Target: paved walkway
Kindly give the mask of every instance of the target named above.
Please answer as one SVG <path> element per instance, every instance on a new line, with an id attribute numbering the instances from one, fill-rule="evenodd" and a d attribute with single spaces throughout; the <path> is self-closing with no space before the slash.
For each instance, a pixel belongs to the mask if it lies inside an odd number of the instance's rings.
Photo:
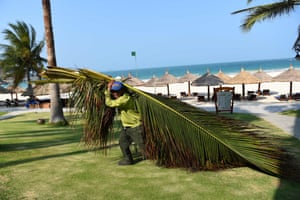
<path id="1" fill-rule="evenodd" d="M 278 113 L 285 110 L 294 109 L 300 109 L 300 102 L 295 101 L 289 102 L 269 102 L 251 101 L 253 102 L 247 101 L 243 101 L 239 102 L 234 102 L 234 112 L 251 113 L 266 120 L 275 125 L 283 130 L 287 133 L 296 137 L 300 140 L 300 117 L 296 117 L 286 116 Z M 49 112 L 50 109 L 27 109 L 23 107 L 14 107 L 10 108 L 1 108 L 0 111 L 4 111 L 9 112 L 1 117 L 0 115 L 0 120 L 7 119 L 15 116 L 21 114 L 28 112 Z M 215 111 L 215 107 L 213 103 L 199 103 L 195 101 L 188 101 L 188 103 L 200 108 L 210 111 Z"/>
<path id="2" fill-rule="evenodd" d="M 7 119 L 12 118 L 18 115 L 30 112 L 48 112 L 51 110 L 49 109 L 38 109 L 40 108 L 32 109 L 28 109 L 24 107 L 8 107 L 10 108 L 3 107 L 5 108 L 0 108 L 0 111 L 3 112 L 8 112 L 7 114 L 0 116 L 0 120 L 4 120 Z"/>
<path id="3" fill-rule="evenodd" d="M 300 117 L 293 117 L 279 114 L 279 112 L 286 110 L 295 109 L 293 110 L 300 109 L 300 102 L 295 101 L 287 102 L 269 102 L 249 101 L 243 101 L 239 102 L 234 102 L 234 107 L 233 112 L 246 113 L 250 113 L 262 118 L 285 131 L 287 133 L 299 139 L 300 139 Z M 214 103 L 190 103 L 193 105 L 200 108 L 210 111 L 215 111 L 215 107 Z"/>

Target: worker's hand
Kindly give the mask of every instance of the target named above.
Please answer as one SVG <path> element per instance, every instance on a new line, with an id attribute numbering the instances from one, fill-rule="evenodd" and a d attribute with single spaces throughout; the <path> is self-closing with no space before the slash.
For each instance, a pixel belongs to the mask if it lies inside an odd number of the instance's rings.
<path id="1" fill-rule="evenodd" d="M 114 80 L 111 80 L 107 85 L 107 89 L 110 90 L 114 82 Z"/>

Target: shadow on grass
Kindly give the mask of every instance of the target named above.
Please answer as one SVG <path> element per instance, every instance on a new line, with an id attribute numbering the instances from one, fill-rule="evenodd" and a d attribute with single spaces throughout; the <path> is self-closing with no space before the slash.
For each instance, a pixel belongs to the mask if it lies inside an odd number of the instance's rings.
<path id="1" fill-rule="evenodd" d="M 16 132 L 1 134 L 1 138 L 5 139 L 14 138 L 18 139 L 19 138 L 36 137 L 56 136 L 63 135 L 61 134 L 65 133 L 65 130 L 59 130 L 61 131 L 55 130 L 56 131 L 50 130 L 46 130 L 42 132 L 43 131 L 38 130 L 34 130 L 29 132 L 25 132 L 19 131 L 21 132 Z M 69 134 L 68 132 L 67 134 Z"/>
<path id="2" fill-rule="evenodd" d="M 101 147 L 97 148 L 90 150 L 92 149 L 87 149 L 70 152 L 66 153 L 56 154 L 49 155 L 36 157 L 24 159 L 21 159 L 13 161 L 6 162 L 4 163 L 0 163 L 0 168 L 3 168 L 17 165 L 27 163 L 41 160 L 45 160 L 47 159 L 63 157 L 68 156 L 81 154 L 89 152 L 94 152 L 102 150 L 109 149 L 120 145 L 116 144 L 111 144 L 113 145 L 109 145 L 106 147 Z"/>
<path id="3" fill-rule="evenodd" d="M 55 154 L 46 156 L 42 156 L 38 157 L 30 158 L 19 160 L 11 161 L 3 163 L 0 163 L 0 168 L 4 168 L 6 167 L 13 166 L 30 162 L 36 161 L 49 159 L 54 158 L 63 157 L 73 155 L 80 154 L 88 152 L 88 150 L 78 150 L 80 151 L 68 152 L 69 153 Z"/>
<path id="4" fill-rule="evenodd" d="M 81 135 L 82 133 L 82 125 L 78 124 L 72 124 L 68 126 L 58 126 L 46 124 L 42 125 L 43 124 L 30 123 L 30 126 L 35 126 L 39 127 L 36 129 L 28 130 L 26 128 L 26 133 L 25 131 L 21 129 L 15 130 L 7 130 L 6 133 L 1 133 L 0 137 L 6 139 L 4 138 L 9 138 L 28 137 L 46 136 L 57 135 L 63 133 L 66 135 L 67 134 L 72 134 L 72 135 L 80 133 Z M 15 126 L 19 126 L 17 124 L 13 122 L 9 122 L 9 123 L 13 123 Z M 70 130 L 65 130 L 68 129 Z"/>
<path id="5" fill-rule="evenodd" d="M 300 195 L 299 190 L 293 190 L 290 188 L 299 188 L 299 183 L 293 183 L 281 179 L 279 184 L 278 188 L 274 197 L 274 200 L 289 199 L 300 199 Z M 294 137 L 295 136 L 299 136 L 300 122 L 299 124 L 300 118 L 300 114 L 298 111 L 295 120 L 295 124 L 293 132 Z M 293 153 L 297 155 L 298 155 L 298 159 L 299 161 L 300 157 L 300 141 L 297 146 L 296 140 L 295 142 L 293 138 L 286 142 L 289 142 L 296 145 L 292 146 L 294 147 L 299 147 L 299 148 L 292 148 Z M 297 110 L 300 108 L 296 107 L 294 108 L 291 109 L 293 110 Z M 299 174 L 300 172 L 300 168 L 299 165 L 297 170 Z M 286 168 L 283 170 L 292 170 L 287 168 Z M 295 187 L 290 187 L 293 186 Z"/>
<path id="6" fill-rule="evenodd" d="M 26 131 L 22 130 L 14 131 L 3 134 L 1 136 L 2 141 L 6 141 L 6 143 L 1 142 L 0 147 L 0 152 L 18 151 L 23 150 L 27 150 L 41 148 L 46 148 L 52 146 L 63 145 L 72 143 L 76 142 L 80 142 L 80 140 L 82 135 L 82 131 L 79 126 L 72 128 L 69 127 L 69 131 L 61 127 L 59 128 L 51 126 L 45 126 L 44 129 Z"/>
<path id="7" fill-rule="evenodd" d="M 64 137 L 64 139 L 63 140 L 59 138 L 54 139 L 45 141 L 41 141 L 23 142 L 17 143 L 1 144 L 0 147 L 0 152 L 4 152 L 17 151 L 34 149 L 41 148 L 53 147 L 54 146 L 70 144 L 76 142 L 80 142 L 80 139 L 78 138 L 74 138 L 74 136 L 70 136 L 68 137 Z"/>

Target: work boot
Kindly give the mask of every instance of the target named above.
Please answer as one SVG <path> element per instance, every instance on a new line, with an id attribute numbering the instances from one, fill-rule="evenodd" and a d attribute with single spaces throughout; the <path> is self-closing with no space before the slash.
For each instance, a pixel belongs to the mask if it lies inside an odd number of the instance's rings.
<path id="1" fill-rule="evenodd" d="M 117 163 L 120 165 L 132 165 L 133 164 L 133 160 L 131 159 L 132 160 L 125 158 L 121 160 Z"/>
<path id="2" fill-rule="evenodd" d="M 124 152 L 125 152 L 124 158 L 121 160 L 120 160 L 118 164 L 121 165 L 130 165 L 134 164 L 132 155 L 128 147 Z"/>

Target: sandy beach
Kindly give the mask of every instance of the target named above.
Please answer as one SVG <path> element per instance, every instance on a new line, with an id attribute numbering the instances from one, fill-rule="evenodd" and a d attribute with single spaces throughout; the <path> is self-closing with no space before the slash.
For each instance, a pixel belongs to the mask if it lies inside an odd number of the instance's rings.
<path id="1" fill-rule="evenodd" d="M 281 95 L 285 95 L 288 96 L 290 91 L 290 82 L 262 82 L 260 88 L 261 91 L 265 90 L 265 89 L 270 91 L 270 96 L 258 96 L 258 101 L 278 102 L 277 98 Z M 170 95 L 180 98 L 180 92 L 188 92 L 188 81 L 183 83 L 173 83 L 169 84 L 169 89 Z M 162 93 L 160 94 L 167 95 L 168 92 L 167 86 L 148 87 L 142 86 L 137 86 L 135 87 L 143 91 L 155 94 Z M 191 94 L 194 93 L 198 93 L 198 95 L 206 96 L 207 99 L 208 87 L 206 86 L 191 86 L 190 89 Z M 256 92 L 258 89 L 258 83 L 253 84 L 245 84 L 245 94 L 246 96 L 248 91 L 252 91 Z M 235 93 L 242 94 L 242 84 L 224 84 L 221 86 L 226 87 L 226 86 L 230 87 L 235 87 Z M 300 93 L 300 82 L 292 82 L 292 94 Z M 283 70 L 281 71 L 271 71 L 265 72 L 272 77 L 275 77 L 285 71 Z M 0 93 L 0 101 L 4 101 L 7 99 L 11 99 L 11 94 L 4 94 Z M 20 100 L 25 100 L 29 97 L 18 94 L 17 97 Z M 36 96 L 40 99 L 49 99 L 49 95 L 44 95 L 42 96 Z M 213 88 L 220 86 L 210 86 L 210 95 L 213 96 Z M 62 94 L 62 98 L 67 98 L 69 94 Z M 233 77 L 237 74 L 229 74 L 230 77 Z M 16 98 L 16 94 L 14 94 L 12 98 Z"/>
<path id="2" fill-rule="evenodd" d="M 290 82 L 275 82 L 261 82 L 260 89 L 261 91 L 266 90 L 270 90 L 270 97 L 260 98 L 257 100 L 262 100 L 262 99 L 270 101 L 278 101 L 277 99 L 280 95 L 284 95 L 288 96 L 290 92 Z M 169 84 L 169 89 L 170 95 L 174 96 L 179 97 L 181 92 L 188 92 L 188 82 L 183 83 L 173 83 Z M 168 94 L 167 86 L 152 87 L 138 86 L 137 88 L 147 92 L 156 94 L 159 93 L 166 95 Z M 207 96 L 208 90 L 208 86 L 192 86 L 191 84 L 190 90 L 191 94 L 196 92 L 199 95 Z M 235 87 L 235 93 L 242 94 L 243 91 L 242 84 L 223 84 L 222 87 Z M 246 96 L 248 91 L 252 91 L 256 92 L 258 89 L 258 83 L 253 84 L 245 84 L 245 94 Z M 292 94 L 300 93 L 300 82 L 292 82 Z M 269 71 L 265 73 L 274 78 L 286 70 L 277 70 L 275 71 Z M 213 93 L 213 88 L 221 86 L 209 86 L 211 97 Z M 233 77 L 237 74 L 228 74 L 229 77 Z M 253 74 L 253 72 L 250 73 Z"/>
<path id="3" fill-rule="evenodd" d="M 290 82 L 269 82 L 265 83 L 261 83 L 261 90 L 268 89 L 270 90 L 270 96 L 273 98 L 268 98 L 268 100 L 276 100 L 276 96 L 277 97 L 283 94 L 288 96 L 290 88 Z M 183 83 L 177 83 L 169 84 L 170 95 L 180 97 L 180 92 L 188 92 L 188 82 Z M 135 87 L 143 91 L 156 94 L 161 93 L 166 96 L 167 92 L 167 86 L 153 87 L 138 86 Z M 200 93 L 198 94 L 206 96 L 208 91 L 208 86 L 191 86 L 191 93 Z M 235 87 L 235 93 L 239 93 L 242 94 L 242 84 L 225 84 L 221 86 Z M 258 87 L 258 84 L 245 84 L 245 92 L 247 95 L 247 91 L 257 91 Z M 293 93 L 300 93 L 300 82 L 293 82 Z M 4 101 L 7 99 L 11 99 L 11 94 L 0 94 L 0 101 Z M 25 96 L 21 96 L 19 93 L 17 96 L 19 100 L 25 100 L 29 97 Z M 45 95 L 41 96 L 36 96 L 40 99 L 45 99 L 49 98 L 49 95 Z M 213 88 L 220 86 L 210 86 L 210 92 L 212 96 Z M 16 94 L 14 94 L 12 98 L 16 98 Z M 261 98 L 261 100 L 267 98 L 265 95 L 265 98 Z M 64 97 L 68 94 L 63 94 Z"/>
<path id="4" fill-rule="evenodd" d="M 260 96 L 258 96 L 258 100 L 278 101 L 277 97 L 281 95 L 289 95 L 290 87 L 290 83 L 288 82 L 267 82 L 265 83 L 261 83 L 261 90 L 270 90 L 270 96 L 264 96 L 264 99 Z M 188 82 L 184 82 L 186 83 L 179 83 L 169 84 L 169 87 L 170 95 L 179 97 L 180 99 L 180 93 L 183 92 L 188 92 Z M 161 93 L 164 95 L 168 94 L 167 93 L 167 86 L 161 87 L 149 87 L 139 86 L 138 89 L 151 93 L 158 94 L 156 93 Z M 191 93 L 197 93 L 200 95 L 207 96 L 208 91 L 208 87 L 206 86 L 191 86 Z M 243 94 L 242 93 L 242 84 L 225 84 L 221 86 L 224 87 L 226 86 L 231 87 L 235 87 L 235 93 Z M 257 91 L 258 89 L 258 84 L 246 84 L 245 87 L 245 94 L 246 96 L 248 91 Z M 293 82 L 293 86 L 292 88 L 293 94 L 298 93 L 300 93 L 300 82 Z M 210 86 L 210 93 L 212 96 L 213 92 L 213 88 L 218 87 L 220 86 Z"/>

